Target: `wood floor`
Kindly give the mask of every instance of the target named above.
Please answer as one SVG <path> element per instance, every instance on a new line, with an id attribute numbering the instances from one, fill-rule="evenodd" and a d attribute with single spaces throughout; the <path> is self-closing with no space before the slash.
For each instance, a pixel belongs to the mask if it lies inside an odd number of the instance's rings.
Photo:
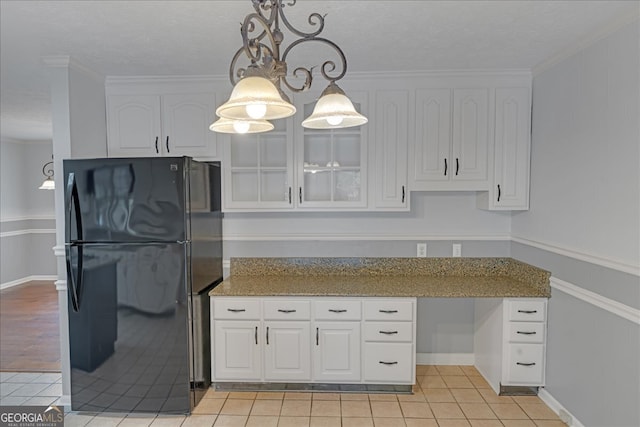
<path id="1" fill-rule="evenodd" d="M 60 372 L 60 366 L 58 297 L 53 281 L 34 281 L 0 291 L 0 371 L 43 372 Z"/>

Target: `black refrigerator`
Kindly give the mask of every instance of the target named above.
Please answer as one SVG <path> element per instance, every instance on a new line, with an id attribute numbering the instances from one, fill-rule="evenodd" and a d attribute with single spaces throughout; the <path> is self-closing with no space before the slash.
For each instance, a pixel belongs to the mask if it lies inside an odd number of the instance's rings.
<path id="1" fill-rule="evenodd" d="M 220 163 L 197 162 L 188 157 L 156 157 L 152 158 L 116 158 L 64 160 L 65 204 L 65 227 L 71 379 L 71 407 L 73 411 L 116 412 L 190 413 L 210 385 L 210 365 L 211 355 L 208 291 L 222 281 L 222 221 L 220 189 Z"/>

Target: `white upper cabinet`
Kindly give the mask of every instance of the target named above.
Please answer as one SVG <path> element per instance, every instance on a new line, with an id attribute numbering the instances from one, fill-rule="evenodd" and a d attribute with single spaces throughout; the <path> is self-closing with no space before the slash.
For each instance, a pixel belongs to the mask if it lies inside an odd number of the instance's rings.
<path id="1" fill-rule="evenodd" d="M 319 130 L 303 128 L 301 124 L 304 119 L 312 114 L 318 96 L 309 93 L 296 96 L 295 103 L 297 110 L 294 120 L 294 148 L 296 152 L 296 200 L 298 208 L 305 209 L 359 210 L 367 207 L 367 125 L 340 129 Z M 366 116 L 367 93 L 349 91 L 348 95 L 357 110 Z"/>
<path id="2" fill-rule="evenodd" d="M 127 157 L 160 156 L 162 151 L 162 142 L 160 97 L 151 95 L 140 95 L 136 96 L 124 95 L 114 95 L 107 98 L 108 132 L 108 156 L 113 157 Z"/>
<path id="3" fill-rule="evenodd" d="M 190 156 L 197 159 L 208 160 L 220 159 L 221 155 L 217 146 L 216 134 L 210 131 L 209 127 L 215 116 L 216 96 L 211 91 L 185 92 L 181 93 L 179 88 L 172 87 L 165 92 L 162 87 L 139 86 L 131 84 L 114 87 L 107 85 L 107 118 L 108 124 L 107 147 L 109 157 Z"/>
<path id="4" fill-rule="evenodd" d="M 408 128 L 409 104 L 409 92 L 405 90 L 380 90 L 375 93 L 375 114 L 371 121 L 375 128 L 373 152 L 371 163 L 373 166 L 370 171 L 370 180 L 373 193 L 373 208 L 377 210 L 409 210 L 409 192 L 407 184 Z"/>
<path id="5" fill-rule="evenodd" d="M 162 120 L 162 134 L 164 138 L 164 143 L 163 147 L 165 155 L 188 156 L 199 158 L 219 158 L 216 142 L 216 134 L 208 129 L 215 117 L 216 99 L 213 93 L 202 93 L 200 94 L 170 94 L 161 96 Z"/>
<path id="6" fill-rule="evenodd" d="M 416 91 L 414 158 L 411 189 L 425 191 L 436 190 L 452 190 L 471 191 L 488 189 L 489 123 L 489 88 L 461 88 L 459 89 L 420 89 Z"/>
<path id="7" fill-rule="evenodd" d="M 531 126 L 530 120 L 531 113 L 530 90 L 528 87 L 496 88 L 495 133 L 493 183 L 488 192 L 480 193 L 478 197 L 478 207 L 491 210 L 527 210 L 529 205 L 530 130 Z"/>
<path id="8" fill-rule="evenodd" d="M 224 196 L 224 207 L 226 211 L 242 210 L 242 211 L 267 209 L 271 210 L 292 209 L 294 205 L 293 136 L 287 130 L 290 125 L 291 119 L 273 120 L 274 130 L 266 133 L 238 135 L 234 134 L 223 136 L 224 152 L 223 170 L 225 187 Z"/>

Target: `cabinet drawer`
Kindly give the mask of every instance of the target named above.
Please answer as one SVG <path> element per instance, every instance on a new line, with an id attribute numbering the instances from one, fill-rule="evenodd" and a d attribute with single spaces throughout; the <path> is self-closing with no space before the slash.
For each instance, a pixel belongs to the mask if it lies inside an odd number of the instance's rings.
<path id="1" fill-rule="evenodd" d="M 410 322 L 368 322 L 364 324 L 364 337 L 365 341 L 392 342 L 411 342 L 413 338 L 412 323 Z"/>
<path id="2" fill-rule="evenodd" d="M 411 343 L 365 343 L 363 349 L 364 365 L 363 372 L 365 381 L 370 382 L 390 382 L 398 384 L 403 383 L 413 383 L 412 373 L 413 347 Z"/>
<path id="3" fill-rule="evenodd" d="M 249 320 L 260 319 L 260 301 L 256 299 L 234 298 L 213 298 L 213 315 L 215 319 L 236 319 Z"/>
<path id="4" fill-rule="evenodd" d="M 513 321 L 545 321 L 546 317 L 545 309 L 546 307 L 546 300 L 508 300 L 508 320 Z"/>
<path id="5" fill-rule="evenodd" d="M 264 320 L 306 320 L 310 319 L 310 301 L 306 300 L 291 300 L 283 299 L 281 300 L 265 300 L 263 305 L 264 313 Z"/>
<path id="6" fill-rule="evenodd" d="M 413 301 L 409 300 L 398 300 L 390 299 L 388 300 L 384 300 L 364 301 L 364 316 L 365 320 L 401 321 L 409 321 L 413 320 Z"/>
<path id="7" fill-rule="evenodd" d="M 508 327 L 508 338 L 509 342 L 538 343 L 544 343 L 545 323 L 537 322 L 509 322 Z"/>
<path id="8" fill-rule="evenodd" d="M 544 385 L 544 345 L 540 344 L 510 344 L 508 360 L 506 362 L 506 377 L 503 385 Z"/>
<path id="9" fill-rule="evenodd" d="M 320 320 L 361 320 L 361 301 L 335 299 L 337 300 L 323 300 L 315 301 L 315 319 Z"/>

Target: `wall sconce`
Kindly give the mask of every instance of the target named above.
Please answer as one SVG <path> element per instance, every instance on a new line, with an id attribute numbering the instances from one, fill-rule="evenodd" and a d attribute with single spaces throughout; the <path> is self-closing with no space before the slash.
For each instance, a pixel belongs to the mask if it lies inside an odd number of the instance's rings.
<path id="1" fill-rule="evenodd" d="M 53 160 L 44 164 L 42 171 L 43 174 L 46 178 L 42 184 L 38 189 L 45 190 L 55 190 L 55 183 L 53 179 L 54 174 L 53 165 Z"/>

